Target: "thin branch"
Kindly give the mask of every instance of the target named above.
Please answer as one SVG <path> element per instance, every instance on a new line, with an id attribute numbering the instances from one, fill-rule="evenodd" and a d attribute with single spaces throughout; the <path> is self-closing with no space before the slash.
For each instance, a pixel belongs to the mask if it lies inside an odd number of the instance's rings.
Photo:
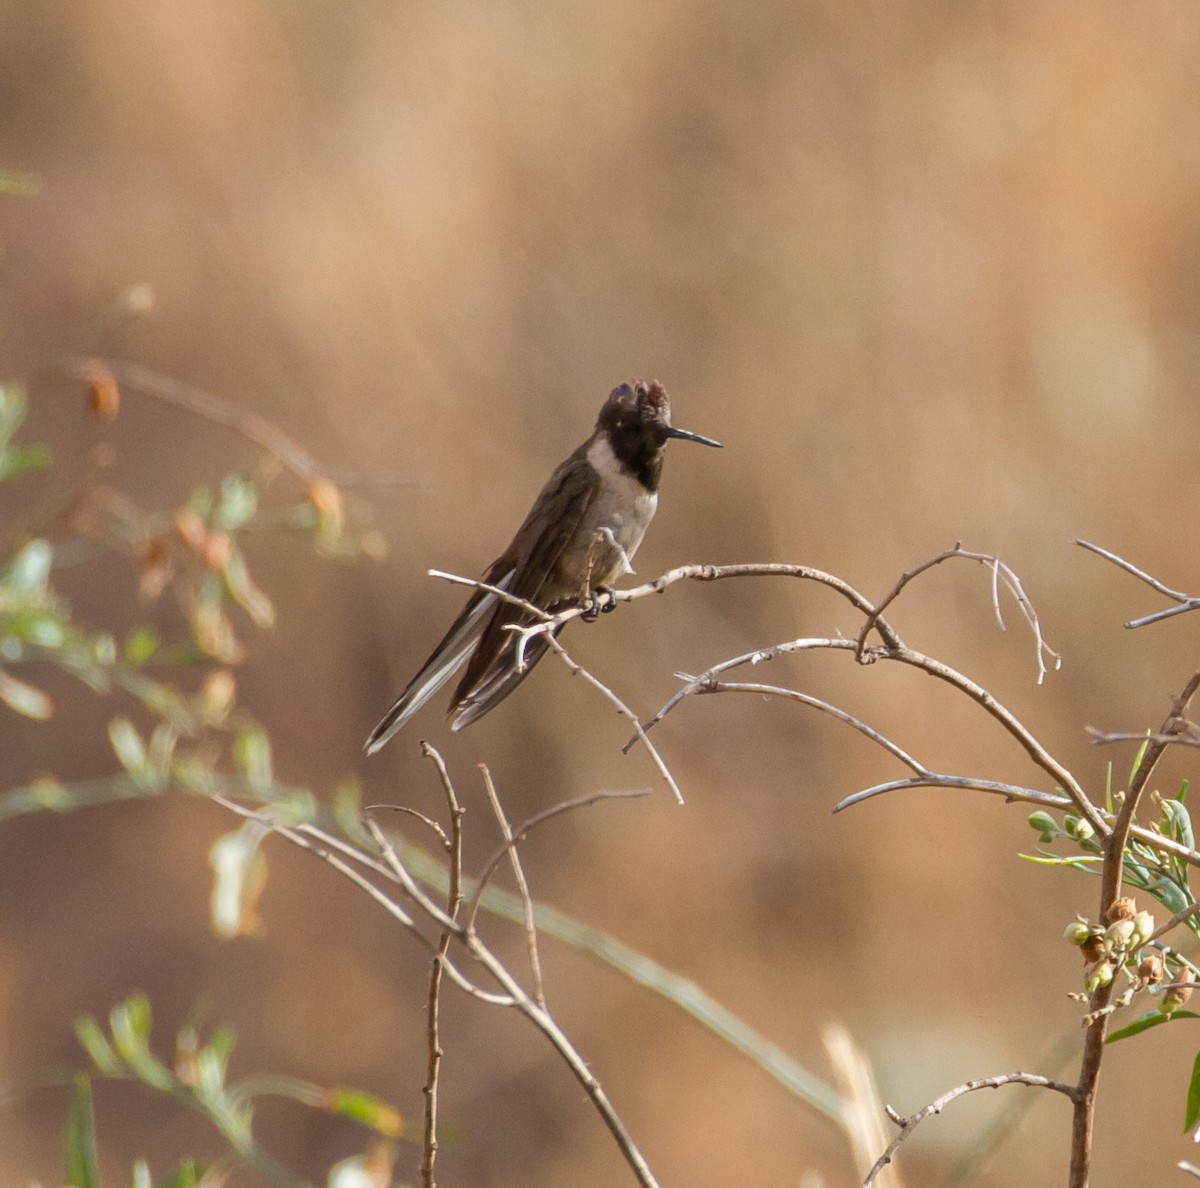
<path id="1" fill-rule="evenodd" d="M 1128 629 L 1134 629 L 1200 608 L 1200 598 L 1172 589 L 1140 568 L 1109 550 L 1081 539 L 1075 539 L 1073 543 L 1106 559 L 1163 595 L 1175 601 L 1177 605 L 1158 612 L 1153 612 L 1135 619 L 1127 620 L 1124 625 Z"/>
<path id="2" fill-rule="evenodd" d="M 1091 727 L 1085 728 L 1092 742 L 1098 745 L 1106 745 L 1125 742 L 1135 742 L 1139 744 L 1147 742 L 1168 746 L 1177 745 L 1195 747 L 1200 747 L 1200 725 L 1187 719 L 1181 719 L 1172 725 L 1178 725 L 1179 733 L 1115 732 L 1103 732 Z"/>
<path id="3" fill-rule="evenodd" d="M 515 853 L 516 847 L 533 828 L 557 816 L 607 800 L 640 798 L 648 793 L 644 790 L 608 791 L 603 790 L 556 804 L 535 814 L 522 823 L 515 831 L 508 831 L 506 822 L 501 826 L 505 831 L 505 842 L 489 857 L 476 881 L 464 913 L 466 928 L 472 928 L 480 901 L 495 870 L 506 854 Z M 485 778 L 490 780 L 490 773 Z"/>
<path id="4" fill-rule="evenodd" d="M 892 1161 L 898 1148 L 909 1138 L 919 1123 L 929 1116 L 939 1114 L 953 1100 L 979 1089 L 998 1088 L 1005 1085 L 1014 1084 L 1046 1089 L 1061 1093 L 1073 1101 L 1076 1097 L 1076 1087 L 1036 1074 L 1016 1072 L 966 1082 L 952 1089 L 916 1113 L 905 1119 L 889 1108 L 889 1115 L 901 1128 L 867 1175 L 861 1188 L 870 1188 L 884 1168 Z"/>
<path id="5" fill-rule="evenodd" d="M 438 1091 L 441 1060 L 444 1054 L 440 1044 L 440 996 L 443 968 L 453 934 L 450 929 L 443 929 L 432 961 L 427 1001 L 427 1074 L 424 1088 L 425 1110 L 421 1175 L 424 1188 L 435 1188 L 435 1164 L 439 1145 L 437 1137 Z M 446 798 L 450 821 L 450 836 L 442 835 L 449 862 L 449 885 L 447 895 L 447 915 L 456 921 L 462 900 L 462 819 L 464 814 L 441 754 L 427 742 L 421 741 L 422 754 L 433 761 L 438 771 Z"/>
<path id="6" fill-rule="evenodd" d="M 324 473 L 314 458 L 269 421 L 227 400 L 136 363 L 98 357 L 65 357 L 52 366 L 53 371 L 75 381 L 89 383 L 99 374 L 107 373 L 122 388 L 132 390 L 234 431 L 259 446 L 278 459 L 299 478 L 307 482 L 323 477 Z"/>
<path id="7" fill-rule="evenodd" d="M 518 836 L 523 839 L 529 827 L 527 822 L 518 835 L 514 835 L 496 790 L 489 768 L 481 762 L 480 767 L 488 799 L 505 841 L 504 848 L 508 854 L 522 904 L 525 932 L 535 999 L 541 1007 L 546 1008 L 546 1002 L 537 941 L 537 935 L 532 898 L 517 846 Z M 467 918 L 467 928 L 473 929 L 479 897 L 487 879 L 495 868 L 494 862 L 476 882 Z"/>
<path id="8" fill-rule="evenodd" d="M 952 686 L 976 703 L 1017 741 L 1032 761 L 1066 792 L 1077 809 L 1101 836 L 1108 833 L 1110 826 L 1070 771 L 1053 756 L 1019 719 L 988 691 L 950 666 L 913 650 L 898 640 L 895 646 L 872 646 L 867 648 L 864 657 L 867 662 L 890 660 L 916 668 Z M 837 650 L 858 653 L 858 641 L 846 639 L 813 638 L 796 640 L 767 649 L 759 649 L 723 662 L 688 680 L 645 725 L 648 731 L 686 697 L 714 684 L 718 675 L 745 664 L 757 664 L 786 653 L 807 650 Z"/>
<path id="9" fill-rule="evenodd" d="M 922 775 L 929 774 L 929 770 L 886 736 L 860 719 L 827 701 L 788 688 L 754 683 L 714 682 L 704 683 L 695 691 L 699 694 L 708 693 L 742 693 L 755 694 L 765 697 L 777 697 L 798 702 L 817 709 L 849 725 L 874 742 L 916 773 Z M 697 678 L 684 678 L 693 681 Z"/>
<path id="10" fill-rule="evenodd" d="M 1061 810 L 1073 807 L 1073 803 L 1069 798 L 1008 783 L 942 773 L 927 772 L 915 777 L 890 781 L 864 789 L 840 800 L 832 810 L 835 814 L 887 792 L 905 789 L 926 787 L 955 788 L 985 792 L 1002 796 L 1006 801 L 1031 803 L 1044 808 Z"/>
<path id="11" fill-rule="evenodd" d="M 448 850 L 451 844 L 450 839 L 439 822 L 423 813 L 409 806 L 384 804 L 373 804 L 362 807 L 364 813 L 383 810 L 393 811 L 413 817 L 418 820 L 438 836 L 443 847 Z"/>
<path id="12" fill-rule="evenodd" d="M 444 956 L 440 963 L 455 984 L 481 1001 L 514 1008 L 531 1021 L 553 1046 L 582 1087 L 606 1125 L 642 1188 L 659 1188 L 649 1166 L 590 1068 L 547 1010 L 536 1003 L 474 931 L 470 931 L 450 916 L 416 883 L 375 821 L 367 816 L 363 822 L 385 858 L 387 872 L 439 928 L 449 930 L 477 962 L 482 964 L 504 993 L 489 993 L 475 986 Z M 356 884 L 432 951 L 434 947 L 415 926 L 411 916 L 385 895 L 351 865 L 295 829 L 283 825 L 269 815 L 214 794 L 212 801 L 242 817 L 257 819 L 291 843 L 318 856 Z M 320 831 L 308 825 L 307 833 L 323 837 Z"/>
<path id="13" fill-rule="evenodd" d="M 1037 683 L 1042 685 L 1048 670 L 1045 658 L 1050 658 L 1055 669 L 1061 668 L 1061 656 L 1047 644 L 1042 633 L 1039 618 L 1016 573 L 997 556 L 963 549 L 960 541 L 954 546 L 903 573 L 891 590 L 867 616 L 858 638 L 858 653 L 861 660 L 865 650 L 867 637 L 876 625 L 882 613 L 914 578 L 948 560 L 958 558 L 978 562 L 988 567 L 992 576 L 992 604 L 1000 630 L 1006 630 L 999 599 L 999 589 L 1001 581 L 1017 603 L 1034 636 L 1038 671 Z"/>
<path id="14" fill-rule="evenodd" d="M 679 804 L 684 804 L 684 797 L 671 772 L 655 746 L 649 741 L 639 718 L 614 691 L 602 682 L 587 669 L 572 659 L 555 637 L 547 636 L 548 646 L 561 658 L 573 675 L 580 675 L 603 695 L 616 708 L 619 713 L 633 723 L 637 736 L 643 741 L 654 763 Z"/>
<path id="15" fill-rule="evenodd" d="M 260 820 L 272 831 L 294 845 L 315 855 L 351 881 L 392 916 L 433 954 L 437 948 L 417 927 L 411 916 L 357 870 L 332 851 L 345 847 L 339 840 L 310 825 L 294 828 L 283 825 L 268 813 L 241 805 L 217 793 L 209 793 L 209 800 L 244 818 Z M 514 1005 L 508 996 L 486 991 L 473 983 L 448 960 L 443 963 L 446 971 L 458 987 L 473 997 L 490 1005 L 505 1006 Z M 393 877 L 385 866 L 378 870 L 389 878 Z M 359 855 L 363 865 L 369 865 L 365 857 Z"/>
<path id="16" fill-rule="evenodd" d="M 1175 928 L 1200 912 L 1200 902 L 1196 902 L 1176 913 L 1154 931 L 1145 943 L 1150 943 L 1163 937 Z"/>
<path id="17" fill-rule="evenodd" d="M 504 965 L 481 940 L 478 933 L 444 917 L 437 905 L 422 892 L 396 854 L 394 848 L 372 820 L 368 818 L 365 824 L 404 888 L 416 898 L 426 912 L 442 919 L 472 956 L 484 966 L 505 992 L 507 1002 L 528 1019 L 550 1042 L 581 1085 L 617 1143 L 624 1157 L 643 1188 L 659 1188 L 647 1163 L 591 1070 L 549 1012 L 534 1001 Z"/>

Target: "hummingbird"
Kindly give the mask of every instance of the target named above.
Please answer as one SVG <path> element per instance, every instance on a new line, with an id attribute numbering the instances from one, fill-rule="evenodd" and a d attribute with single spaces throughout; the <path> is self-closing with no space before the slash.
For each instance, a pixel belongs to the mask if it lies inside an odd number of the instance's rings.
<path id="1" fill-rule="evenodd" d="M 660 383 L 634 380 L 613 389 L 602 406 L 592 434 L 552 473 L 508 547 L 486 572 L 484 581 L 553 615 L 569 607 L 585 605 L 594 619 L 600 602 L 597 597 L 625 572 L 633 572 L 630 563 L 656 510 L 665 445 L 672 438 L 720 448 L 718 441 L 672 426 L 669 396 Z M 368 738 L 366 752 L 376 752 L 466 663 L 466 670 L 455 690 L 448 712 L 455 732 L 482 717 L 513 691 L 550 646 L 545 633 L 529 637 L 520 664 L 514 628 L 528 627 L 539 621 L 526 609 L 505 600 L 492 591 L 477 589 L 436 648 Z"/>

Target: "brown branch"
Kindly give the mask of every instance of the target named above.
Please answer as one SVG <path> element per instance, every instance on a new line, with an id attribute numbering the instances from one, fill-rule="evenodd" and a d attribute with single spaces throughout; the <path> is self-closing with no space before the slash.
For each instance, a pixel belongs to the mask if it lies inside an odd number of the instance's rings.
<path id="1" fill-rule="evenodd" d="M 1000 605 L 999 588 L 1001 580 L 1020 608 L 1034 636 L 1038 671 L 1037 683 L 1042 684 L 1047 672 L 1045 657 L 1052 659 L 1055 670 L 1061 666 L 1061 656 L 1046 643 L 1042 633 L 1039 618 L 1016 573 L 996 556 L 963 549 L 960 541 L 954 545 L 903 574 L 889 592 L 867 616 L 858 638 L 858 655 L 861 663 L 865 651 L 867 637 L 878 622 L 882 613 L 916 577 L 948 560 L 959 558 L 985 564 L 992 573 L 992 604 L 1000 629 L 1006 630 Z"/>
<path id="2" fill-rule="evenodd" d="M 1089 1002 L 1083 1052 L 1076 1089 L 1071 1148 L 1070 1185 L 1086 1186 L 1090 1161 L 1095 1103 L 1109 1017 L 1108 1008 L 1114 985 L 1110 982 L 1094 990 Z M 1119 807 L 1110 834 L 1103 841 L 1104 858 L 1102 866 L 1099 918 L 1108 922 L 1108 911 L 1121 892 L 1125 853 L 1140 798 L 1167 744 L 1152 741 L 1145 747 Z M 1183 716 L 1192 697 L 1200 687 L 1199 671 L 1192 676 L 1184 690 L 1176 699 L 1159 734 L 1170 734 L 1173 723 Z"/>
<path id="3" fill-rule="evenodd" d="M 533 1000 L 507 968 L 482 941 L 478 933 L 447 917 L 422 890 L 405 867 L 375 822 L 368 818 L 365 823 L 403 889 L 416 899 L 424 911 L 453 932 L 455 937 L 490 974 L 505 993 L 506 1002 L 524 1016 L 546 1037 L 581 1085 L 610 1132 L 642 1188 L 658 1188 L 657 1182 L 643 1156 L 612 1105 L 600 1083 L 548 1010 Z"/>
<path id="4" fill-rule="evenodd" d="M 1075 1101 L 1076 1087 L 1036 1074 L 1015 1072 L 966 1082 L 952 1089 L 916 1113 L 906 1118 L 900 1116 L 888 1107 L 888 1114 L 901 1128 L 863 1181 L 862 1188 L 869 1188 L 887 1165 L 891 1163 L 897 1150 L 911 1135 L 919 1123 L 929 1116 L 938 1114 L 952 1101 L 968 1093 L 981 1089 L 998 1088 L 1005 1085 L 1016 1084 L 1046 1089 L 1061 1093 Z"/>
<path id="5" fill-rule="evenodd" d="M 891 660 L 913 667 L 950 685 L 976 703 L 1005 729 L 1020 745 L 1033 762 L 1067 793 L 1076 808 L 1102 837 L 1111 828 L 1103 815 L 1090 800 L 1072 773 L 1051 754 L 1017 717 L 984 688 L 948 665 L 909 648 L 897 639 L 896 646 L 872 646 L 866 649 L 865 661 Z M 685 697 L 703 691 L 705 687 L 714 685 L 718 675 L 745 664 L 757 664 L 786 653 L 807 650 L 837 650 L 858 653 L 858 641 L 847 639 L 812 638 L 791 641 L 771 648 L 756 650 L 720 663 L 687 681 L 646 724 L 645 730 L 651 729 Z"/>
<path id="6" fill-rule="evenodd" d="M 425 1099 L 425 1110 L 421 1175 L 424 1188 L 435 1188 L 435 1163 L 439 1145 L 437 1137 L 438 1090 L 441 1061 L 444 1053 L 440 1045 L 440 994 L 443 966 L 454 933 L 443 928 L 431 966 L 427 1005 L 427 1076 L 423 1092 Z M 434 762 L 443 787 L 450 819 L 450 838 L 443 836 L 448 857 L 449 871 L 447 898 L 447 915 L 455 921 L 462 901 L 462 820 L 464 813 L 441 755 L 427 742 L 421 741 L 422 754 Z"/>
<path id="7" fill-rule="evenodd" d="M 1163 595 L 1174 600 L 1178 605 L 1124 622 L 1126 629 L 1134 629 L 1200 608 L 1200 598 L 1172 589 L 1137 566 L 1105 548 L 1077 538 L 1073 543 L 1106 559 Z"/>
<path id="8" fill-rule="evenodd" d="M 430 897 L 401 862 L 394 849 L 372 817 L 363 821 L 385 860 L 380 864 L 313 826 L 293 828 L 282 824 L 268 812 L 246 807 L 215 793 L 209 798 L 218 805 L 242 817 L 256 820 L 291 843 L 317 856 L 355 883 L 433 953 L 437 948 L 416 928 L 414 918 L 334 850 L 350 849 L 358 863 L 396 883 L 437 927 L 450 933 L 500 986 L 503 993 L 489 993 L 471 983 L 446 956 L 439 961 L 453 982 L 476 999 L 495 1005 L 514 1008 L 531 1022 L 553 1046 L 582 1087 L 609 1130 L 642 1188 L 658 1188 L 657 1181 L 598 1080 L 550 1013 L 532 998 L 476 933 L 451 916 Z"/>
<path id="9" fill-rule="evenodd" d="M 1103 732 L 1090 726 L 1085 729 L 1094 744 L 1103 745 L 1126 742 L 1144 743 L 1149 742 L 1169 746 L 1174 745 L 1200 747 L 1200 724 L 1186 719 L 1180 719 L 1174 724 L 1178 729 L 1178 733 L 1116 732 Z"/>
<path id="10" fill-rule="evenodd" d="M 546 1002 L 539 953 L 533 901 L 517 847 L 518 836 L 513 833 L 496 790 L 489 768 L 481 763 L 479 767 L 483 777 L 487 797 L 502 833 L 521 900 L 524 925 L 535 1000 L 544 1009 Z M 476 881 L 468 919 L 468 927 L 473 928 L 479 899 L 486 880 L 494 866 Z M 523 838 L 529 826 L 527 822 L 519 836 Z"/>
<path id="11" fill-rule="evenodd" d="M 533 828 L 559 815 L 606 800 L 640 798 L 648 793 L 644 790 L 626 791 L 600 791 L 558 803 L 538 812 L 526 820 L 514 831 L 507 831 L 507 822 L 504 823 L 505 841 L 491 856 L 485 864 L 476 882 L 464 913 L 466 928 L 473 928 L 480 901 L 495 870 L 506 854 L 514 853 L 517 846 Z"/>
<path id="12" fill-rule="evenodd" d="M 245 411 L 232 402 L 136 363 L 98 357 L 65 357 L 52 366 L 51 370 L 72 380 L 89 384 L 98 374 L 107 373 L 122 388 L 132 390 L 234 431 L 259 446 L 278 459 L 299 478 L 307 482 L 323 477 L 324 472 L 313 457 L 266 419 Z"/>
<path id="13" fill-rule="evenodd" d="M 674 796 L 677 804 L 684 805 L 684 797 L 670 770 L 655 746 L 649 741 L 639 718 L 616 693 L 587 669 L 571 658 L 556 638 L 547 635 L 548 647 L 557 654 L 573 675 L 580 675 L 603 695 L 616 708 L 619 713 L 633 723 L 637 737 L 643 741 L 656 767 Z"/>

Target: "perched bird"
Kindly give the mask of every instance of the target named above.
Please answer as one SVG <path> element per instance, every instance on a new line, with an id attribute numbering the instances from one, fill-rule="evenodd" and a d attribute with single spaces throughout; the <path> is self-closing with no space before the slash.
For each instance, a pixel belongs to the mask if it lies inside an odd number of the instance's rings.
<path id="1" fill-rule="evenodd" d="M 552 614 L 584 602 L 596 606 L 593 591 L 604 590 L 627 569 L 656 510 L 665 444 L 673 437 L 719 448 L 720 442 L 671 426 L 670 399 L 660 383 L 637 380 L 615 387 L 604 403 L 591 436 L 554 471 L 507 549 L 488 570 L 483 580 Z M 459 730 L 486 714 L 514 689 L 549 647 L 545 634 L 529 638 L 520 668 L 513 626 L 529 626 L 538 620 L 526 610 L 482 589 L 476 591 L 437 647 L 367 740 L 367 753 L 377 752 L 464 663 L 468 665 L 449 706 L 452 730 Z"/>

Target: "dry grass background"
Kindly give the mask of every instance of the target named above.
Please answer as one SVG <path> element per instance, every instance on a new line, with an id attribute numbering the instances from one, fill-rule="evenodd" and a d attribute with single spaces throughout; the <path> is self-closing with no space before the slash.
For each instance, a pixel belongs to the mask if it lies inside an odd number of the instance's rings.
<path id="1" fill-rule="evenodd" d="M 1066 542 L 1095 538 L 1184 588 L 1200 588 L 1194 557 L 1200 332 L 1200 13 L 1170 5 L 775 2 L 536 3 L 87 0 L 0 4 L 0 164 L 41 176 L 36 198 L 0 197 L 0 372 L 12 377 L 84 346 L 122 288 L 147 280 L 159 300 L 111 349 L 243 403 L 291 432 L 367 505 L 392 549 L 386 562 L 349 569 L 267 543 L 253 560 L 281 619 L 244 666 L 242 696 L 274 733 L 281 777 L 327 789 L 343 771 L 361 771 L 372 799 L 438 805 L 433 773 L 416 755 L 421 733 L 442 746 L 468 805 L 476 859 L 493 844 L 475 763 L 489 762 L 514 819 L 564 797 L 654 780 L 644 755 L 620 756 L 624 731 L 598 699 L 549 660 L 498 714 L 455 737 L 433 711 L 370 763 L 360 741 L 454 614 L 460 595 L 422 576 L 432 566 L 478 573 L 504 544 L 547 472 L 586 434 L 607 389 L 632 374 L 660 377 L 674 396 L 677 423 L 723 440 L 723 453 L 671 448 L 660 515 L 637 561 L 644 577 L 685 561 L 807 562 L 882 594 L 900 570 L 956 540 L 1000 554 L 1022 574 L 1065 667 L 1037 689 L 1028 639 L 995 631 L 983 573 L 940 570 L 895 613 L 901 632 L 988 682 L 1095 788 L 1105 763 L 1082 729 L 1154 724 L 1196 663 L 1194 617 L 1129 636 L 1120 621 L 1151 606 L 1133 583 Z M 679 969 L 820 1072 L 822 1024 L 840 1019 L 874 1059 L 885 1096 L 905 1110 L 970 1076 L 1032 1067 L 1074 1022 L 1078 959 L 1058 937 L 1074 911 L 1093 911 L 1094 883 L 1016 860 L 1034 842 L 1021 810 L 953 793 L 915 793 L 831 819 L 836 798 L 895 769 L 858 737 L 788 706 L 705 698 L 664 724 L 658 739 L 690 798 L 604 805 L 546 828 L 524 851 L 535 893 Z M 263 940 L 218 943 L 206 934 L 206 846 L 229 822 L 200 805 L 159 803 L 8 823 L 0 833 L 0 1078 L 74 1057 L 69 1018 L 146 988 L 165 1038 L 202 994 L 243 1033 L 238 1065 L 370 1088 L 419 1114 L 424 957 L 327 870 L 277 849 Z M 550 998 L 667 1185 L 851 1183 L 840 1139 L 757 1071 L 649 995 L 547 942 Z M 564 1070 L 529 1028 L 449 995 L 442 1109 L 460 1133 L 441 1155 L 444 1183 L 542 1188 L 626 1183 L 615 1149 Z M 829 595 L 787 584 L 682 588 L 568 633 L 574 651 L 646 711 L 674 689 L 673 677 L 757 644 L 854 627 Z M 770 676 L 839 699 L 946 769 L 1032 779 L 1019 754 L 931 683 L 830 658 L 780 662 Z M 1190 1052 L 1183 1027 L 1111 1052 L 1098 1120 L 1098 1183 L 1167 1183 L 1186 1148 L 1179 1131 Z M 121 479 L 146 502 L 177 500 L 195 483 L 254 457 L 237 442 L 131 398 L 116 429 Z M 0 718 L 8 784 L 46 768 L 76 778 L 111 767 L 100 709 L 67 685 L 54 726 Z M 101 1098 L 108 1169 L 209 1141 L 200 1126 L 133 1091 Z M 43 1093 L 0 1117 L 0 1183 L 55 1182 L 62 1100 Z M 1065 1177 L 1068 1109 L 1048 1099 L 980 1183 L 1054 1185 Z M 1000 1102 L 989 1094 L 929 1123 L 909 1152 L 910 1184 L 935 1184 Z M 359 1137 L 338 1123 L 282 1109 L 263 1113 L 263 1138 L 310 1176 Z M 41 390 L 34 430 L 53 441 L 66 483 L 94 432 L 63 391 Z M 116 570 L 73 591 L 77 611 L 98 623 L 129 618 L 130 578 Z"/>

